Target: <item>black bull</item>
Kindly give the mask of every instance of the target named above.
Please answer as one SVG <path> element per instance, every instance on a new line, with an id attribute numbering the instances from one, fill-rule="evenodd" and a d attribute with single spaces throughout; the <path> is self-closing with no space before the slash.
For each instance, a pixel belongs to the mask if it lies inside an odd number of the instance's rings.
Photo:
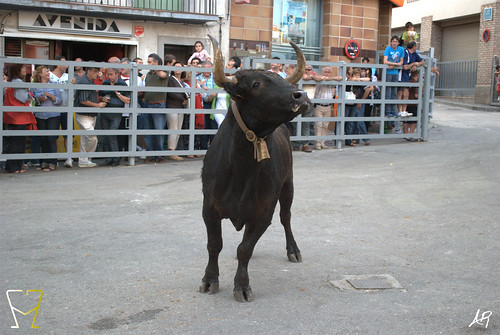
<path id="1" fill-rule="evenodd" d="M 237 301 L 253 301 L 253 296 L 249 283 L 248 264 L 256 244 L 271 222 L 278 199 L 280 203 L 280 218 L 285 231 L 288 260 L 299 263 L 302 259 L 291 229 L 291 208 L 293 197 L 293 182 L 292 155 L 288 131 L 283 124 L 306 111 L 310 103 L 306 93 L 300 91 L 293 85 L 299 81 L 305 69 L 305 59 L 301 50 L 292 43 L 297 55 L 298 63 L 296 71 L 285 81 L 275 73 L 259 70 L 240 70 L 231 78 L 226 77 L 223 71 L 223 60 L 216 40 L 210 36 L 212 40 L 215 57 L 214 82 L 231 95 L 231 105 L 222 124 L 208 150 L 204 159 L 202 173 L 203 195 L 203 218 L 207 229 L 208 241 L 207 246 L 209 259 L 200 288 L 201 292 L 217 293 L 219 286 L 218 257 L 223 245 L 221 227 L 221 220 L 228 217 L 238 231 L 245 227 L 242 241 L 237 250 L 238 266 L 234 281 L 234 296 Z M 238 114 L 242 118 L 238 122 Z"/>

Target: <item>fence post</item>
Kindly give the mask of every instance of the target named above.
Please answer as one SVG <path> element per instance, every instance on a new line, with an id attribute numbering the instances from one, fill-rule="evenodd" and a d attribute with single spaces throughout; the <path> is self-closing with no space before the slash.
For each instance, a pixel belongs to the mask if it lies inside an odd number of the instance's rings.
<path id="1" fill-rule="evenodd" d="M 430 48 L 429 59 L 429 64 L 425 64 L 424 69 L 425 69 L 424 84 L 423 101 L 423 106 L 421 119 L 422 123 L 421 134 L 423 142 L 428 140 L 428 127 L 430 116 L 430 112 L 432 108 L 433 100 L 430 95 L 431 95 L 431 82 L 432 71 L 431 73 L 432 65 L 432 61 L 434 57 L 434 48 Z"/>

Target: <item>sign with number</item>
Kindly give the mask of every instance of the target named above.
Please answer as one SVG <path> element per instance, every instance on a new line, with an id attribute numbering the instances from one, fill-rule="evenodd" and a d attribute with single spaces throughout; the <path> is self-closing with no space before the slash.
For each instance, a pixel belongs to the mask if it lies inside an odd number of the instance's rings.
<path id="1" fill-rule="evenodd" d="M 345 53 L 348 58 L 353 60 L 357 58 L 359 56 L 361 49 L 359 43 L 355 40 L 350 40 L 346 42 L 345 47 Z"/>

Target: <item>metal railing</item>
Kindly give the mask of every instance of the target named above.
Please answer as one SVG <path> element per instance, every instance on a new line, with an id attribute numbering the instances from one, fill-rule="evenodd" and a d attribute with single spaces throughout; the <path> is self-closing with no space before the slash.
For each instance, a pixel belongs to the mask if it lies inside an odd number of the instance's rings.
<path id="1" fill-rule="evenodd" d="M 44 0 L 46 1 L 75 3 L 89 5 L 108 6 L 137 9 L 144 9 L 165 11 L 182 12 L 188 13 L 207 14 L 216 15 L 216 0 Z"/>
<path id="2" fill-rule="evenodd" d="M 439 69 L 440 75 L 437 79 L 436 90 L 437 95 L 456 96 L 474 96 L 477 79 L 477 72 L 478 60 L 468 60 L 464 61 L 436 62 Z"/>
<path id="3" fill-rule="evenodd" d="M 183 69 L 191 74 L 191 88 L 182 88 L 137 86 L 139 67 L 135 64 L 119 64 L 27 59 L 0 58 L 0 64 L 2 68 L 9 63 L 55 65 L 63 64 L 68 66 L 69 81 L 74 77 L 74 66 L 82 66 L 126 68 L 130 70 L 131 86 L 120 86 L 120 91 L 131 91 L 130 108 L 97 108 L 71 107 L 76 90 L 90 90 L 109 89 L 109 86 L 97 85 L 58 84 L 59 89 L 68 90 L 69 107 L 16 107 L 4 106 L 2 94 L 0 98 L 0 147 L 2 148 L 6 136 L 67 136 L 70 144 L 74 136 L 83 135 L 127 135 L 129 140 L 128 151 L 86 153 L 73 151 L 72 146 L 68 144 L 66 152 L 46 153 L 0 154 L 0 159 L 30 159 L 53 158 L 62 159 L 84 157 L 100 158 L 105 157 L 128 157 L 131 165 L 135 164 L 135 158 L 142 156 L 198 155 L 206 152 L 195 147 L 195 135 L 216 135 L 217 129 L 195 129 L 195 114 L 209 114 L 220 113 L 225 114 L 227 110 L 195 109 L 195 95 L 199 93 L 221 93 L 220 89 L 207 90 L 196 88 L 196 73 L 211 72 L 211 69 L 188 67 Z M 381 80 L 377 82 L 332 81 L 338 88 L 338 97 L 334 99 L 311 99 L 312 103 L 338 104 L 338 116 L 321 118 L 297 116 L 292 122 L 296 123 L 297 134 L 291 134 L 291 141 L 323 139 L 333 141 L 340 147 L 340 141 L 348 139 L 363 139 L 410 138 L 427 140 L 428 119 L 433 103 L 432 74 L 428 65 L 421 68 L 419 83 L 389 83 L 385 82 L 387 65 L 370 64 L 371 67 L 381 70 L 382 74 Z M 57 111 L 68 114 L 67 130 L 5 130 L 3 123 L 3 112 L 24 112 L 28 110 L 35 112 Z M 130 113 L 129 129 L 110 130 L 98 129 L 92 131 L 74 129 L 74 113 L 91 111 L 97 113 Z M 189 107 L 185 109 L 140 109 L 137 96 L 139 92 L 186 92 L 190 97 Z M 378 111 L 366 117 L 346 117 L 345 111 L 346 105 L 353 102 L 345 97 L 346 86 L 360 86 L 373 85 L 380 88 L 381 93 L 379 99 L 359 99 L 355 102 L 376 106 Z M 389 122 L 402 121 L 401 118 L 385 117 L 386 104 L 417 104 L 419 113 L 404 120 L 417 122 L 416 132 L 412 134 L 397 134 L 387 133 L 385 125 Z M 188 150 L 141 151 L 137 150 L 137 137 L 143 135 L 171 135 L 173 134 L 190 136 Z M 166 129 L 138 129 L 137 117 L 141 113 L 155 114 L 160 113 L 190 115 L 189 129 L 170 130 Z M 418 88 L 418 100 L 385 100 L 385 89 L 390 86 Z M 336 122 L 336 130 L 325 136 L 301 136 L 301 127 L 310 126 L 316 121 Z M 359 134 L 347 135 L 344 130 L 346 122 L 361 122 L 372 122 L 377 125 L 378 131 L 367 135 Z M 323 66 L 338 67 L 340 75 L 344 77 L 348 66 L 365 68 L 367 64 L 312 62 L 307 63 L 316 67 Z M 0 82 L 0 87 L 3 91 L 6 87 L 22 88 L 34 88 L 53 87 L 53 84 Z M 245 58 L 243 62 L 243 68 L 257 68 L 259 63 L 271 63 L 276 61 L 271 59 L 257 59 Z M 142 70 L 160 70 L 169 71 L 178 70 L 178 67 L 140 65 Z M 299 88 L 305 83 L 301 80 L 298 84 Z M 294 61 L 285 60 L 284 63 L 293 63 Z"/>
<path id="4" fill-rule="evenodd" d="M 360 68 L 369 67 L 381 72 L 381 78 L 376 82 L 360 82 L 343 80 L 328 82 L 337 86 L 337 99 L 310 99 L 313 104 L 338 104 L 338 110 L 337 117 L 323 117 L 325 118 L 299 116 L 295 118 L 297 125 L 297 134 L 291 134 L 291 141 L 322 139 L 336 141 L 337 148 L 341 147 L 341 140 L 352 139 L 364 139 L 368 137 L 372 139 L 393 138 L 412 138 L 427 141 L 428 133 L 428 119 L 432 112 L 435 76 L 431 71 L 432 59 L 423 56 L 427 64 L 421 68 L 418 83 L 386 83 L 386 74 L 387 66 L 378 64 L 362 64 L 358 63 L 307 61 L 307 63 L 317 69 L 326 66 L 338 69 L 338 75 L 346 79 L 347 67 Z M 400 122 L 402 118 L 385 117 L 385 111 L 386 105 L 394 103 L 412 105 L 417 104 L 418 114 L 404 119 L 408 121 L 417 121 L 416 133 L 411 134 L 391 134 L 387 133 L 386 125 L 390 122 Z M 352 100 L 346 99 L 346 86 L 376 86 L 380 91 L 380 97 L 376 99 L 356 99 L 356 104 L 372 105 L 378 109 L 374 114 L 372 110 L 371 116 L 359 117 L 346 117 L 346 104 L 352 104 Z M 335 132 L 326 136 L 300 136 L 303 123 L 311 124 L 315 121 L 323 121 L 336 122 Z M 393 100 L 385 99 L 386 87 L 417 87 L 419 99 L 415 100 Z M 345 134 L 345 122 L 359 122 L 360 121 L 378 124 L 378 131 L 367 134 L 349 135 Z M 270 59 L 250 58 L 243 61 L 244 67 L 253 68 L 260 68 L 260 64 L 273 63 L 277 60 Z M 298 84 L 299 88 L 312 83 L 301 80 Z M 291 60 L 279 60 L 285 65 L 296 62 Z"/>

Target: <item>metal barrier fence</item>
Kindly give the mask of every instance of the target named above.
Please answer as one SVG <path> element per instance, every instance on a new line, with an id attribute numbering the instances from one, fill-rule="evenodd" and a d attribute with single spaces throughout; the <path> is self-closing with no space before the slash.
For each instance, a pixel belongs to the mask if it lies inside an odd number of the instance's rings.
<path id="1" fill-rule="evenodd" d="M 69 83 L 58 85 L 59 89 L 67 90 L 68 94 L 69 107 L 29 107 L 28 110 L 35 112 L 57 111 L 68 114 L 67 130 L 6 130 L 3 123 L 3 112 L 25 112 L 28 108 L 4 106 L 2 94 L 0 98 L 0 147 L 4 148 L 5 136 L 67 136 L 67 143 L 72 143 L 73 136 L 86 135 L 127 135 L 129 146 L 127 151 L 109 152 L 74 152 L 71 145 L 67 146 L 67 152 L 48 153 L 5 154 L 2 149 L 0 159 L 31 159 L 54 158 L 60 159 L 86 157 L 98 158 L 109 157 L 129 157 L 129 165 L 134 165 L 137 156 L 203 155 L 205 150 L 195 149 L 195 135 L 213 135 L 218 131 L 211 129 L 195 129 L 195 114 L 211 114 L 218 113 L 225 114 L 227 110 L 195 109 L 195 95 L 199 93 L 221 93 L 220 89 L 204 89 L 196 88 L 196 73 L 211 72 L 211 68 L 203 68 L 187 67 L 182 69 L 191 75 L 191 88 L 185 88 L 138 86 L 138 74 L 140 70 L 162 70 L 170 72 L 180 68 L 172 66 L 156 66 L 129 64 L 118 64 L 10 58 L 0 58 L 0 65 L 3 69 L 8 63 L 45 65 L 49 66 L 68 65 Z M 419 83 L 386 83 L 386 75 L 387 65 L 369 64 L 383 75 L 378 82 L 333 81 L 330 83 L 337 86 L 338 97 L 334 99 L 311 99 L 312 103 L 337 104 L 339 114 L 335 117 L 297 117 L 292 122 L 296 123 L 297 134 L 291 134 L 292 141 L 321 139 L 335 141 L 339 149 L 342 140 L 355 139 L 413 138 L 427 141 L 428 122 L 433 102 L 433 75 L 427 58 L 427 64 L 421 68 Z M 130 86 L 120 86 L 120 91 L 131 91 L 130 108 L 104 108 L 72 107 L 76 90 L 90 90 L 109 89 L 110 86 L 71 84 L 75 66 L 87 66 L 107 68 L 124 68 L 130 70 Z M 129 129 L 110 130 L 98 129 L 92 131 L 74 129 L 74 113 L 90 112 L 101 113 L 130 113 Z M 137 99 L 139 92 L 186 92 L 190 97 L 189 107 L 184 109 L 141 109 Z M 345 105 L 353 102 L 345 98 L 346 86 L 360 86 L 373 85 L 380 88 L 380 97 L 376 99 L 359 99 L 355 102 L 374 106 L 372 113 L 366 117 L 345 117 Z M 418 104 L 418 114 L 404 120 L 417 122 L 416 132 L 412 134 L 399 134 L 387 133 L 384 126 L 389 122 L 402 122 L 402 118 L 385 117 L 385 106 L 391 104 Z M 189 129 L 170 130 L 166 129 L 139 129 L 137 120 L 140 113 L 158 114 L 160 113 L 190 115 Z M 189 145 L 187 150 L 137 151 L 137 138 L 142 135 L 189 135 Z M 418 87 L 418 100 L 385 100 L 385 89 L 390 86 L 401 87 Z M 315 121 L 323 121 L 336 122 L 336 130 L 325 136 L 301 136 L 301 128 L 305 126 L 311 127 Z M 371 122 L 375 124 L 377 131 L 366 135 L 357 134 L 345 135 L 345 122 Z M 366 64 L 317 62 L 310 61 L 309 64 L 315 67 L 337 67 L 341 76 L 345 78 L 347 67 L 366 67 Z M 1 82 L 0 87 L 3 92 L 7 87 L 20 88 L 53 88 L 53 84 Z M 245 58 L 243 62 L 243 68 L 257 68 L 276 61 L 271 59 L 259 59 Z M 300 89 L 305 83 L 302 79 L 298 84 Z M 286 64 L 294 62 L 286 60 Z"/>
<path id="2" fill-rule="evenodd" d="M 436 93 L 439 95 L 454 96 L 474 96 L 475 89 L 477 81 L 477 72 L 478 60 L 471 60 L 469 61 L 460 61 L 440 62 L 436 63 L 439 68 L 440 75 L 437 81 L 436 88 Z"/>

